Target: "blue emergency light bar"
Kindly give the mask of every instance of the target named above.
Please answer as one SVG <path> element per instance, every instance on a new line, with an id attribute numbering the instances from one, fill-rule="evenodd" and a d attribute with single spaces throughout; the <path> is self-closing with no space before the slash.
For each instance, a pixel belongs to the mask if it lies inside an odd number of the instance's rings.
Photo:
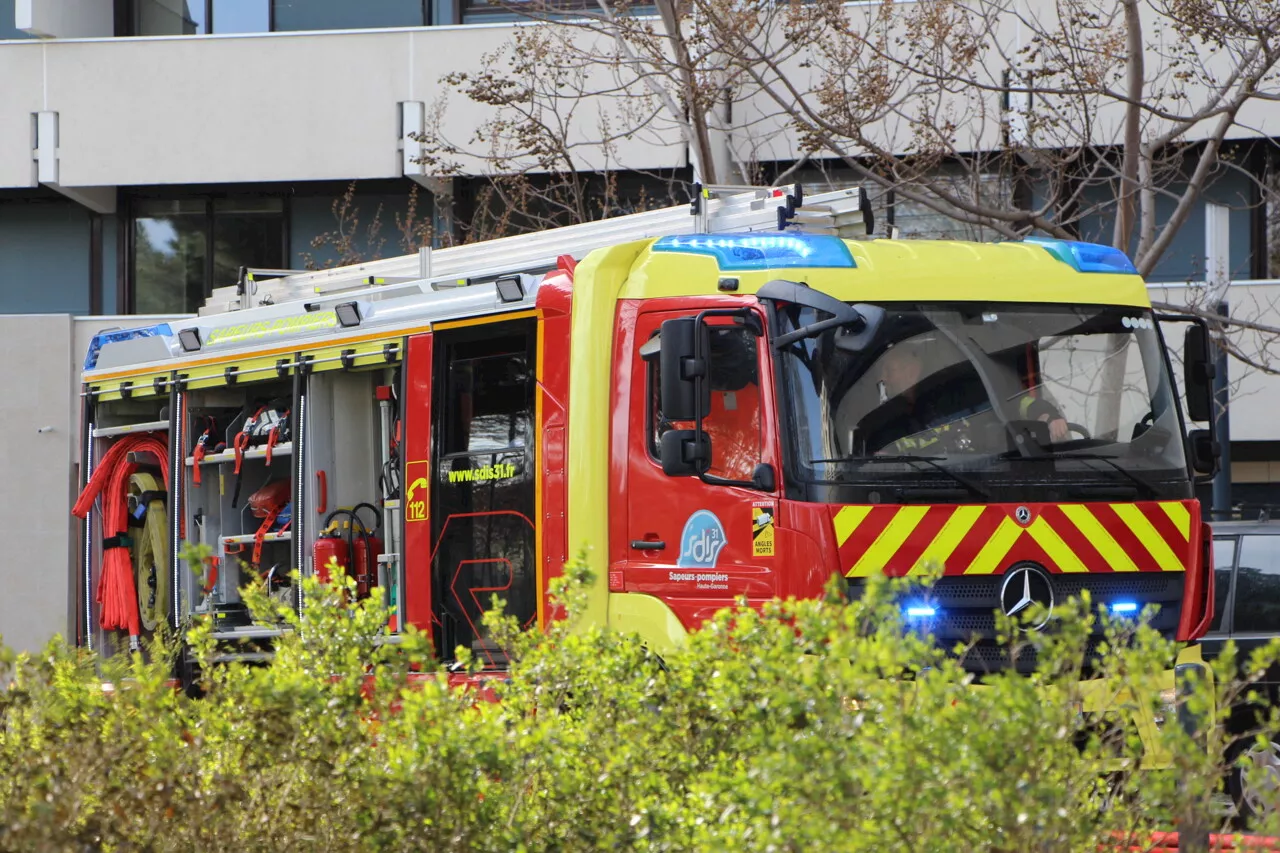
<path id="1" fill-rule="evenodd" d="M 118 343 L 139 338 L 162 336 L 171 338 L 173 334 L 170 324 L 162 323 L 149 326 L 130 329 L 113 330 L 95 335 L 90 345 L 85 359 L 84 370 L 88 371 L 95 368 L 102 348 L 107 344 Z"/>
<path id="2" fill-rule="evenodd" d="M 905 608 L 905 613 L 908 618 L 916 619 L 925 618 L 931 618 L 937 615 L 937 611 L 935 607 L 924 605 L 910 605 Z"/>
<path id="3" fill-rule="evenodd" d="M 1137 274 L 1137 271 L 1128 257 L 1121 251 L 1113 247 L 1086 242 L 1034 237 L 1025 237 L 1022 242 L 1039 245 L 1058 260 L 1083 273 Z"/>
<path id="4" fill-rule="evenodd" d="M 1130 614 L 1135 613 L 1140 609 L 1136 602 L 1123 601 L 1121 602 L 1115 602 L 1110 605 L 1110 609 L 1113 614 Z"/>
<path id="5" fill-rule="evenodd" d="M 786 268 L 855 268 L 856 264 L 844 241 L 835 236 L 798 233 L 774 233 L 772 232 L 717 235 L 669 236 L 658 239 L 651 247 L 652 252 L 673 252 L 714 256 L 721 271 L 747 271 Z"/>

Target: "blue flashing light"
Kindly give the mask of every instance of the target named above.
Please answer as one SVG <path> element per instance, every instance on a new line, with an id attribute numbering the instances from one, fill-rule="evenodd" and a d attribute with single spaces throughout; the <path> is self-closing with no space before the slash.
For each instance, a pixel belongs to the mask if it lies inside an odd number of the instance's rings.
<path id="1" fill-rule="evenodd" d="M 936 608 L 924 605 L 912 605 L 905 608 L 905 613 L 908 618 L 930 618 L 936 616 L 937 612 Z"/>
<path id="2" fill-rule="evenodd" d="M 1040 245 L 1054 257 L 1083 273 L 1138 274 L 1130 259 L 1123 252 L 1116 248 L 1093 243 L 1034 237 L 1026 237 L 1023 242 Z"/>
<path id="3" fill-rule="evenodd" d="M 1139 609 L 1138 603 L 1133 602 L 1123 601 L 1110 604 L 1110 609 L 1113 614 L 1129 614 L 1136 613 Z"/>
<path id="4" fill-rule="evenodd" d="M 139 338 L 162 336 L 172 337 L 172 330 L 169 324 L 163 323 L 145 327 L 110 331 L 95 335 L 88 349 L 84 364 L 84 370 L 88 371 L 94 369 L 103 346 Z"/>
<path id="5" fill-rule="evenodd" d="M 777 232 L 712 235 L 669 236 L 658 239 L 650 249 L 655 252 L 675 252 L 714 256 L 721 271 L 747 271 L 786 268 L 857 268 L 854 260 L 846 244 L 840 238 L 827 235 Z"/>

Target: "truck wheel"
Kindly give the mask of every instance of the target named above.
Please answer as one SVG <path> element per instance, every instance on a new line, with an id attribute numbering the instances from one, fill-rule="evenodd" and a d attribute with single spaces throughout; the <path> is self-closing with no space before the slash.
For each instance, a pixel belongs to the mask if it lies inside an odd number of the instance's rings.
<path id="1" fill-rule="evenodd" d="M 1275 813 L 1280 807 L 1280 737 L 1273 735 L 1261 746 L 1255 738 L 1243 738 L 1232 744 L 1227 753 L 1228 767 L 1227 788 L 1240 819 L 1247 822 Z M 1251 768 L 1247 778 L 1242 766 L 1236 765 L 1243 765 Z"/>

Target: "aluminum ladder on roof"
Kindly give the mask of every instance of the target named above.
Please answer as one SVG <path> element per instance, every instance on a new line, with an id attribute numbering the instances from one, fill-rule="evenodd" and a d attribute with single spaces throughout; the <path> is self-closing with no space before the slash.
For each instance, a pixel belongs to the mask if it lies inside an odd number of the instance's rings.
<path id="1" fill-rule="evenodd" d="M 313 272 L 292 272 L 285 270 L 246 270 L 239 285 L 215 289 L 199 314 L 210 315 L 270 304 L 281 304 L 339 294 L 366 295 L 392 284 L 429 281 L 435 290 L 518 272 L 544 272 L 554 268 L 560 255 L 570 255 L 579 259 L 592 250 L 619 243 L 667 235 L 795 231 L 850 237 L 869 236 L 872 220 L 866 194 L 859 188 L 836 190 L 805 198 L 798 184 L 783 188 L 712 187 L 699 190 L 693 203 L 442 249 L 423 249 L 415 254 Z"/>

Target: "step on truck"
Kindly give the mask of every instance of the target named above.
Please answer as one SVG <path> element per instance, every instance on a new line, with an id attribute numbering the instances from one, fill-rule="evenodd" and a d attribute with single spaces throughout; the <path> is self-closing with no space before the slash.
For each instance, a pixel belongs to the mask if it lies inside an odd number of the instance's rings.
<path id="1" fill-rule="evenodd" d="M 1144 283 L 1121 251 L 1085 243 L 1036 238 L 994 244 L 877 238 L 865 193 L 850 189 L 807 198 L 794 188 L 700 192 L 692 205 L 325 271 L 244 270 L 236 287 L 217 290 L 197 317 L 98 334 L 83 365 L 83 478 L 103 486 L 97 508 L 83 506 L 78 642 L 107 654 L 135 643 L 157 624 L 212 618 L 228 659 L 265 657 L 282 627 L 253 622 L 239 598 L 245 583 L 265 584 L 280 600 L 302 607 L 291 573 L 319 573 L 333 556 L 357 576 L 359 595 L 381 595 L 391 607 L 390 637 L 411 624 L 430 634 L 442 662 L 463 647 L 494 671 L 505 663 L 481 622 L 495 592 L 524 626 L 547 623 L 549 582 L 583 549 L 597 569 L 585 620 L 637 633 L 659 654 L 675 647 L 713 613 L 736 602 L 820 596 L 834 574 L 856 595 L 871 575 L 943 570 L 927 598 L 902 604 L 946 645 L 971 640 L 962 664 L 978 673 L 1036 667 L 1034 649 L 1016 658 L 995 638 L 996 611 L 1016 615 L 1038 602 L 1044 614 L 1088 589 L 1096 606 L 1123 617 L 1156 605 L 1153 622 L 1192 664 L 1213 609 L 1208 530 L 1192 492 L 1195 477 L 1215 469 L 1206 327 L 1186 326 L 1181 393 Z M 130 549 L 141 620 L 101 604 L 100 588 L 124 583 L 115 550 Z M 199 566 L 183 562 L 181 543 L 202 542 L 212 555 Z M 131 467 L 128 476 L 99 469 L 106 461 Z M 144 537 L 145 514 L 163 513 Z M 107 506 L 123 499 L 129 518 Z"/>

